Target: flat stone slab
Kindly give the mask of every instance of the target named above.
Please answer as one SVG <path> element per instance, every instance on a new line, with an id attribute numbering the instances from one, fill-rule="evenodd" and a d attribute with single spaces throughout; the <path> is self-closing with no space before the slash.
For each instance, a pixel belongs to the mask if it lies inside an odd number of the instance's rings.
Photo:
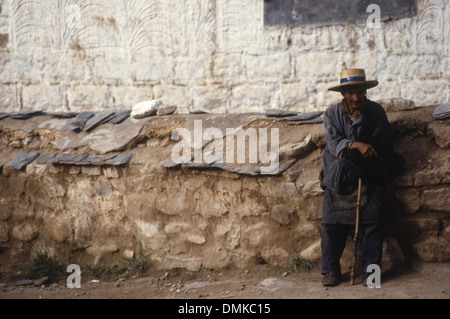
<path id="1" fill-rule="evenodd" d="M 293 111 L 282 110 L 274 109 L 270 109 L 265 111 L 265 115 L 269 117 L 286 117 L 295 116 L 299 114 L 299 112 Z"/>
<path id="2" fill-rule="evenodd" d="M 124 121 L 119 124 L 108 123 L 104 124 L 89 132 L 82 131 L 78 133 L 65 128 L 66 129 L 61 130 L 60 137 L 56 139 L 55 144 L 56 147 L 61 150 L 75 149 L 83 146 L 87 146 L 93 151 L 104 154 L 106 153 L 123 149 L 125 146 L 138 136 L 146 121 L 150 120 L 153 118 L 137 119 L 132 119 L 131 117 L 127 117 Z"/>
<path id="3" fill-rule="evenodd" d="M 39 156 L 39 152 L 20 152 L 15 155 L 15 156 L 13 160 L 8 163 L 8 167 L 9 166 L 16 168 L 16 169 L 21 170 L 24 168 L 35 159 Z"/>

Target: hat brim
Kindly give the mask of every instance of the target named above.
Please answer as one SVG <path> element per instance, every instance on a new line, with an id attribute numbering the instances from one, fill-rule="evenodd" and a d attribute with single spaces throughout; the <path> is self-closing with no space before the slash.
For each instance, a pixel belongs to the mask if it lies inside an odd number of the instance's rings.
<path id="1" fill-rule="evenodd" d="M 362 86 L 366 89 L 369 89 L 374 87 L 378 85 L 380 83 L 376 80 L 373 80 L 369 81 L 356 81 L 342 84 L 328 88 L 329 91 L 333 91 L 340 92 L 345 88 L 349 87 L 350 86 L 354 86 L 359 85 L 357 86 Z"/>

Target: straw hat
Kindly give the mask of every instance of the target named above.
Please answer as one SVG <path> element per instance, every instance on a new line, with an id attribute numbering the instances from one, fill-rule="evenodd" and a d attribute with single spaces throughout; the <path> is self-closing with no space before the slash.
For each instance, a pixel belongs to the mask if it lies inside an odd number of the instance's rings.
<path id="1" fill-rule="evenodd" d="M 353 68 L 351 69 L 346 69 L 341 72 L 340 77 L 340 83 L 339 85 L 328 88 L 329 91 L 334 91 L 341 92 L 343 88 L 352 85 L 359 85 L 364 87 L 368 89 L 372 88 L 378 85 L 378 80 L 373 80 L 367 81 L 366 78 L 364 69 L 359 69 Z"/>

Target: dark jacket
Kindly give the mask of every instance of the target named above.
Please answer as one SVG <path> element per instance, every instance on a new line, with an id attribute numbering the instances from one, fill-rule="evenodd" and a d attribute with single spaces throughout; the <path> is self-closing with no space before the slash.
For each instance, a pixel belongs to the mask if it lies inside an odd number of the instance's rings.
<path id="1" fill-rule="evenodd" d="M 368 180 L 371 178 L 382 175 L 390 174 L 389 161 L 388 157 L 392 156 L 393 150 L 390 139 L 391 133 L 391 129 L 385 111 L 381 105 L 370 100 L 366 99 L 359 116 L 352 122 L 348 114 L 348 109 L 344 100 L 336 104 L 329 107 L 324 114 L 324 124 L 326 145 L 323 157 L 324 166 L 323 171 L 323 185 L 334 193 L 345 193 L 345 189 L 350 185 L 354 185 L 358 177 Z M 378 157 L 370 160 L 364 160 L 358 151 L 352 152 L 348 150 L 350 143 L 358 141 L 373 145 L 379 155 Z"/>

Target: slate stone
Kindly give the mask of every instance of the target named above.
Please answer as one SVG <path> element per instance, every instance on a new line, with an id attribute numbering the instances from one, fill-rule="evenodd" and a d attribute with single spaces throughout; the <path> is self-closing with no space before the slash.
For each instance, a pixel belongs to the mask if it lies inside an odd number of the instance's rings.
<path id="1" fill-rule="evenodd" d="M 36 163 L 41 164 L 51 164 L 56 162 L 56 153 L 53 153 L 49 154 L 44 154 L 40 156 L 40 157 L 36 159 Z"/>
<path id="2" fill-rule="evenodd" d="M 9 113 L 0 113 L 0 120 L 4 118 L 10 117 L 12 115 Z"/>
<path id="3" fill-rule="evenodd" d="M 107 122 L 115 116 L 116 111 L 112 110 L 104 110 L 106 111 L 101 111 L 97 113 L 87 121 L 85 126 L 82 131 L 90 131 L 94 129 L 96 127 Z"/>
<path id="4" fill-rule="evenodd" d="M 434 119 L 443 120 L 449 118 L 450 118 L 450 103 L 448 102 L 446 103 L 444 103 L 435 108 L 432 114 L 432 115 Z"/>
<path id="5" fill-rule="evenodd" d="M 82 161 L 89 156 L 89 153 L 85 152 L 87 153 L 79 154 L 64 154 L 60 156 L 56 159 L 56 162 L 60 164 L 74 164 Z"/>
<path id="6" fill-rule="evenodd" d="M 189 113 L 192 114 L 209 114 L 209 112 L 201 110 L 190 110 Z"/>
<path id="7" fill-rule="evenodd" d="M 26 279 L 22 280 L 20 280 L 14 283 L 15 286 L 27 286 L 32 285 L 34 284 L 34 280 Z"/>
<path id="8" fill-rule="evenodd" d="M 95 113 L 91 112 L 81 112 L 75 119 L 67 121 L 65 127 L 72 131 L 78 131 L 84 128 L 86 124 L 87 121 L 95 115 Z"/>
<path id="9" fill-rule="evenodd" d="M 82 164 L 97 166 L 100 166 L 105 165 L 105 161 L 111 159 L 115 157 L 115 155 L 106 158 L 95 156 L 90 157 L 90 156 L 84 159 L 83 160 Z"/>
<path id="10" fill-rule="evenodd" d="M 316 124 L 323 123 L 323 117 L 319 116 L 319 117 L 314 118 L 310 120 L 292 121 L 287 121 L 287 124 L 290 125 L 294 125 L 311 124 Z"/>
<path id="11" fill-rule="evenodd" d="M 105 161 L 106 164 L 117 166 L 124 165 L 128 164 L 131 160 L 133 156 L 133 154 L 124 154 L 116 156 L 113 158 Z"/>
<path id="12" fill-rule="evenodd" d="M 20 152 L 15 155 L 15 156 L 13 160 L 8 163 L 8 167 L 9 166 L 16 168 L 16 169 L 21 170 L 24 168 L 35 159 L 39 156 L 39 152 Z"/>
<path id="13" fill-rule="evenodd" d="M 58 112 L 54 113 L 48 114 L 55 118 L 73 118 L 80 114 L 79 113 L 73 112 Z"/>
<path id="14" fill-rule="evenodd" d="M 300 113 L 295 111 L 281 110 L 274 109 L 270 109 L 265 111 L 265 115 L 271 117 L 287 117 L 294 116 L 299 114 Z"/>
<path id="15" fill-rule="evenodd" d="M 110 123 L 115 124 L 119 124 L 129 117 L 130 117 L 131 111 L 132 110 L 125 110 L 123 111 L 117 111 L 115 115 L 110 121 Z"/>
<path id="16" fill-rule="evenodd" d="M 304 121 L 314 119 L 320 116 L 325 112 L 321 111 L 314 111 L 316 112 L 311 112 L 297 115 L 288 117 L 289 118 L 287 118 L 283 120 L 294 121 Z"/>
<path id="17" fill-rule="evenodd" d="M 46 114 L 42 111 L 36 110 L 30 110 L 26 111 L 18 112 L 12 114 L 11 117 L 11 118 L 18 119 L 26 119 L 30 118 L 34 116 L 40 115 L 44 115 Z"/>
<path id="18" fill-rule="evenodd" d="M 170 160 L 167 160 L 160 163 L 161 168 L 162 167 L 167 168 L 173 168 L 179 166 L 181 166 L 181 163 L 176 163 Z"/>

